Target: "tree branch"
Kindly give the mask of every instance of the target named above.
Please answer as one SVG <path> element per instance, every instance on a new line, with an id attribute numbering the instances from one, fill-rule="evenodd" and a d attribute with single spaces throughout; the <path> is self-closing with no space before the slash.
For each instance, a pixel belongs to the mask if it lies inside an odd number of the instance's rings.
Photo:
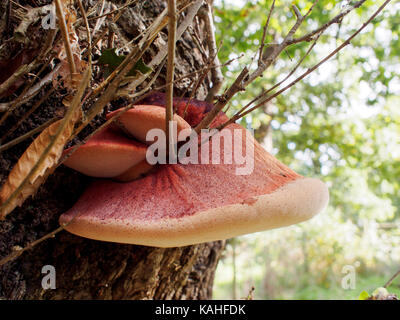
<path id="1" fill-rule="evenodd" d="M 71 81 L 73 77 L 74 76 L 72 75 L 76 73 L 76 68 L 74 59 L 72 51 L 69 40 L 69 32 L 68 32 L 62 6 L 60 0 L 56 0 L 55 2 L 58 21 L 59 21 L 59 25 L 64 42 L 64 45 L 69 65 L 71 77 Z"/>
<path id="2" fill-rule="evenodd" d="M 314 36 L 318 34 L 322 31 L 326 29 L 331 25 L 337 23 L 339 23 L 343 18 L 345 16 L 349 13 L 355 9 L 360 7 L 366 0 L 360 0 L 352 6 L 351 6 L 320 27 L 305 35 L 301 37 L 293 39 L 288 40 L 288 45 L 306 41 L 307 42 L 309 42 L 313 40 Z"/>
<path id="3" fill-rule="evenodd" d="M 243 84 L 249 73 L 249 72 L 246 66 L 236 79 L 232 85 L 224 94 L 219 100 L 212 110 L 208 112 L 201 122 L 196 126 L 195 130 L 198 135 L 202 129 L 207 128 L 212 122 L 218 114 L 226 105 L 237 92 L 245 90 Z"/>
<path id="4" fill-rule="evenodd" d="M 166 81 L 168 84 L 166 88 L 166 139 L 168 146 L 173 146 L 175 143 L 173 135 L 169 135 L 169 130 L 170 122 L 173 118 L 173 85 L 174 75 L 175 61 L 176 39 L 176 30 L 177 26 L 176 15 L 176 5 L 175 0 L 168 0 L 168 14 L 169 18 L 168 31 L 168 49 L 167 68 L 167 72 Z M 167 150 L 172 151 L 175 149 L 168 147 Z"/>
<path id="5" fill-rule="evenodd" d="M 298 82 L 304 78 L 336 54 L 345 47 L 350 44 L 352 39 L 356 36 L 376 17 L 386 6 L 391 0 L 386 0 L 374 13 L 361 27 L 348 38 L 343 42 L 343 44 L 338 47 L 334 50 L 318 63 L 309 69 L 300 76 L 283 88 L 274 94 L 263 99 L 255 106 L 248 110 L 234 117 L 237 120 L 248 114 L 266 103 L 290 88 Z"/>
<path id="6" fill-rule="evenodd" d="M 217 66 L 220 64 L 218 57 L 218 51 L 216 43 L 214 28 L 213 15 L 211 6 L 208 2 L 205 6 L 206 11 L 203 17 L 204 17 L 206 36 L 208 46 L 209 50 L 209 56 L 213 57 L 211 62 Z M 220 89 L 223 83 L 224 79 L 220 67 L 215 68 L 211 69 L 212 82 L 213 84 L 208 93 L 205 100 L 209 102 L 213 101 L 215 96 Z"/>
<path id="7" fill-rule="evenodd" d="M 263 28 L 263 32 L 261 41 L 260 45 L 259 54 L 259 64 L 262 63 L 262 58 L 264 50 L 265 42 L 266 37 L 268 28 L 269 27 L 270 19 L 272 15 L 272 13 L 275 7 L 275 0 L 273 0 L 266 22 Z"/>
<path id="8" fill-rule="evenodd" d="M 396 277 L 400 275 L 400 268 L 385 284 L 383 287 L 386 288 L 388 288 Z"/>

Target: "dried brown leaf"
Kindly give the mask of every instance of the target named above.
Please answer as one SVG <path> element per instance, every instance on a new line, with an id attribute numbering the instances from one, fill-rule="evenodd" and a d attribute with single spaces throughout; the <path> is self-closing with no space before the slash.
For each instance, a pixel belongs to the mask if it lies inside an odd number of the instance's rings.
<path id="1" fill-rule="evenodd" d="M 57 131 L 62 121 L 62 119 L 52 124 L 44 130 L 31 144 L 20 158 L 16 165 L 14 166 L 0 192 L 0 203 L 5 204 L 0 211 L 0 218 L 3 218 L 16 207 L 21 205 L 27 197 L 34 195 L 37 189 L 54 170 L 62 153 L 65 144 L 68 140 L 72 133 L 77 116 L 75 116 L 66 126 L 55 142 L 45 158 L 16 197 L 7 204 L 5 203 L 13 193 L 21 184 L 30 172 L 50 143 Z"/>
<path id="2" fill-rule="evenodd" d="M 63 119 L 52 124 L 44 130 L 31 144 L 20 158 L 10 173 L 0 192 L 0 219 L 3 218 L 17 206 L 21 205 L 29 196 L 34 195 L 36 191 L 39 187 L 54 170 L 57 166 L 65 145 L 72 135 L 76 123 L 81 117 L 82 113 L 80 108 L 81 104 L 81 99 L 91 77 L 91 69 L 89 68 L 84 72 L 82 80 L 67 112 Z"/>

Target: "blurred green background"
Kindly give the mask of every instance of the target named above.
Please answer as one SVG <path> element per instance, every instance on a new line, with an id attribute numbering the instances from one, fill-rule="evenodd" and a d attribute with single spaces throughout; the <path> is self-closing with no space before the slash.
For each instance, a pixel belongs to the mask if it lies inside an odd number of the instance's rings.
<path id="1" fill-rule="evenodd" d="M 392 1 L 380 15 L 342 51 L 316 71 L 280 96 L 242 120 L 243 125 L 249 124 L 256 129 L 256 138 L 280 160 L 296 171 L 306 176 L 321 178 L 330 188 L 330 204 L 326 211 L 309 221 L 293 226 L 231 239 L 217 270 L 214 288 L 214 299 L 245 299 L 251 290 L 254 299 L 357 299 L 362 291 L 371 292 L 378 287 L 383 286 L 400 267 L 400 90 L 400 2 Z M 221 62 L 244 55 L 222 70 L 226 80 L 225 87 L 229 85 L 244 65 L 249 65 L 260 44 L 262 32 L 272 1 L 214 0 L 214 7 L 217 44 L 222 40 L 219 56 Z M 344 18 L 341 23 L 330 26 L 321 37 L 314 49 L 289 81 L 319 61 L 362 25 L 384 1 L 368 1 Z M 228 113 L 232 114 L 258 94 L 284 78 L 306 51 L 310 43 L 301 43 L 289 47 L 266 73 L 232 101 Z M 294 2 L 304 15 L 312 1 L 277 1 L 266 39 L 267 43 L 279 42 L 296 21 L 290 6 Z M 301 35 L 328 21 L 353 2 L 321 0 L 296 34 Z M 387 289 L 400 295 L 400 276 Z"/>

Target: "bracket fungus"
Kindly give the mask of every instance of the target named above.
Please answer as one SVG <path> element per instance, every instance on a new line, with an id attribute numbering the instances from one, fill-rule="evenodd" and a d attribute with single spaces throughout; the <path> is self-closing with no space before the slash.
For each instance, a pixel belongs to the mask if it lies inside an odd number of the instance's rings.
<path id="1" fill-rule="evenodd" d="M 109 126 L 97 133 L 83 145 L 76 150 L 64 161 L 64 165 L 69 167 L 86 175 L 94 177 L 115 177 L 120 175 L 135 165 L 145 160 L 147 146 L 142 143 L 126 137 L 123 134 L 116 126 Z M 72 151 L 73 147 L 64 150 L 64 154 L 68 154 Z"/>
<path id="2" fill-rule="evenodd" d="M 94 179 L 74 206 L 60 217 L 60 223 L 65 224 L 68 231 L 77 235 L 98 240 L 162 247 L 175 247 L 230 238 L 236 236 L 290 225 L 309 219 L 326 207 L 329 196 L 327 186 L 318 179 L 306 178 L 291 170 L 262 148 L 249 132 L 238 124 L 231 124 L 211 138 L 205 153 L 198 143 L 196 145 L 200 150 L 195 158 L 204 162 L 197 163 L 180 161 L 175 164 L 163 164 L 152 167 L 144 160 L 135 163 L 128 169 L 122 165 L 122 151 L 126 137 L 118 137 L 105 149 L 105 143 L 101 144 L 103 149 L 91 147 L 94 159 L 99 149 L 103 153 L 108 147 L 111 155 L 103 155 L 104 159 L 114 156 L 119 159 L 111 165 L 113 169 L 103 169 L 109 178 L 115 178 L 116 167 L 125 170 L 115 179 Z M 146 131 L 154 127 L 161 127 L 165 111 L 156 113 L 154 125 L 152 125 L 151 109 L 155 110 L 155 105 L 164 106 L 163 95 L 156 93 L 134 110 L 121 115 L 120 120 L 131 135 L 142 142 Z M 179 116 L 180 128 L 194 127 L 211 108 L 207 103 L 195 100 L 175 99 L 174 106 Z M 212 126 L 225 121 L 227 117 L 221 113 Z M 252 163 L 247 173 L 238 173 L 247 163 Z M 142 128 L 136 120 L 142 116 Z M 90 146 L 96 144 L 88 140 L 87 152 Z M 246 161 L 239 157 L 246 153 Z M 98 169 L 103 166 L 90 164 Z M 101 136 L 91 138 L 98 141 Z M 234 138 L 226 139 L 231 133 Z M 81 156 L 82 162 L 88 161 Z M 143 117 L 143 109 L 147 114 Z M 143 177 L 139 173 L 146 173 Z"/>
<path id="3" fill-rule="evenodd" d="M 128 133 L 143 143 L 149 143 L 145 138 L 150 129 L 162 129 L 165 133 L 166 129 L 165 108 L 153 105 L 138 105 L 133 108 L 128 110 L 115 121 L 121 124 Z M 192 128 L 184 119 L 175 113 L 173 119 L 172 120 L 177 122 L 177 134 L 183 130 Z M 110 119 L 118 114 L 119 110 L 115 110 L 107 115 L 107 119 Z"/>

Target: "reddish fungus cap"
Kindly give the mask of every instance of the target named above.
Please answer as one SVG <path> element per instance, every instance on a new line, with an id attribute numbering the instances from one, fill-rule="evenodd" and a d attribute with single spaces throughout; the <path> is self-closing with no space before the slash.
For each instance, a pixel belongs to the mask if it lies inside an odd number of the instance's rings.
<path id="1" fill-rule="evenodd" d="M 329 197 L 327 186 L 317 179 L 306 178 L 294 172 L 263 149 L 244 128 L 236 124 L 230 124 L 225 130 L 232 132 L 237 129 L 242 133 L 241 138 L 242 155 L 246 153 L 246 146 L 254 145 L 254 170 L 247 175 L 237 175 L 236 169 L 242 168 L 244 164 L 225 164 L 222 157 L 220 164 L 171 164 L 159 166 L 143 177 L 127 183 L 120 183 L 105 179 L 93 181 L 75 205 L 60 217 L 60 224 L 67 224 L 66 229 L 72 233 L 85 237 L 98 240 L 162 247 L 174 247 L 224 239 L 244 234 L 290 225 L 309 219 L 326 207 Z M 220 148 L 222 154 L 234 154 L 237 145 L 225 144 L 225 140 L 221 139 Z M 210 162 L 213 155 L 209 154 Z"/>
<path id="2" fill-rule="evenodd" d="M 136 105 L 136 106 L 121 114 L 116 121 L 124 126 L 122 127 L 127 130 L 133 137 L 144 143 L 153 143 L 146 141 L 146 135 L 149 130 L 157 128 L 163 130 L 165 133 L 166 127 L 165 108 L 153 105 Z M 181 117 L 177 114 L 174 114 L 173 118 L 172 120 L 177 122 L 177 133 L 185 129 L 191 129 L 190 125 Z M 121 110 L 117 110 L 107 114 L 107 120 L 118 114 Z"/>
<path id="3" fill-rule="evenodd" d="M 133 166 L 144 160 L 146 155 L 147 146 L 137 141 L 124 137 L 121 131 L 114 127 L 109 126 L 92 136 L 85 144 L 78 148 L 65 160 L 63 164 L 86 175 L 94 177 L 115 177 L 120 175 Z M 68 154 L 74 147 L 65 150 L 63 154 Z"/>

